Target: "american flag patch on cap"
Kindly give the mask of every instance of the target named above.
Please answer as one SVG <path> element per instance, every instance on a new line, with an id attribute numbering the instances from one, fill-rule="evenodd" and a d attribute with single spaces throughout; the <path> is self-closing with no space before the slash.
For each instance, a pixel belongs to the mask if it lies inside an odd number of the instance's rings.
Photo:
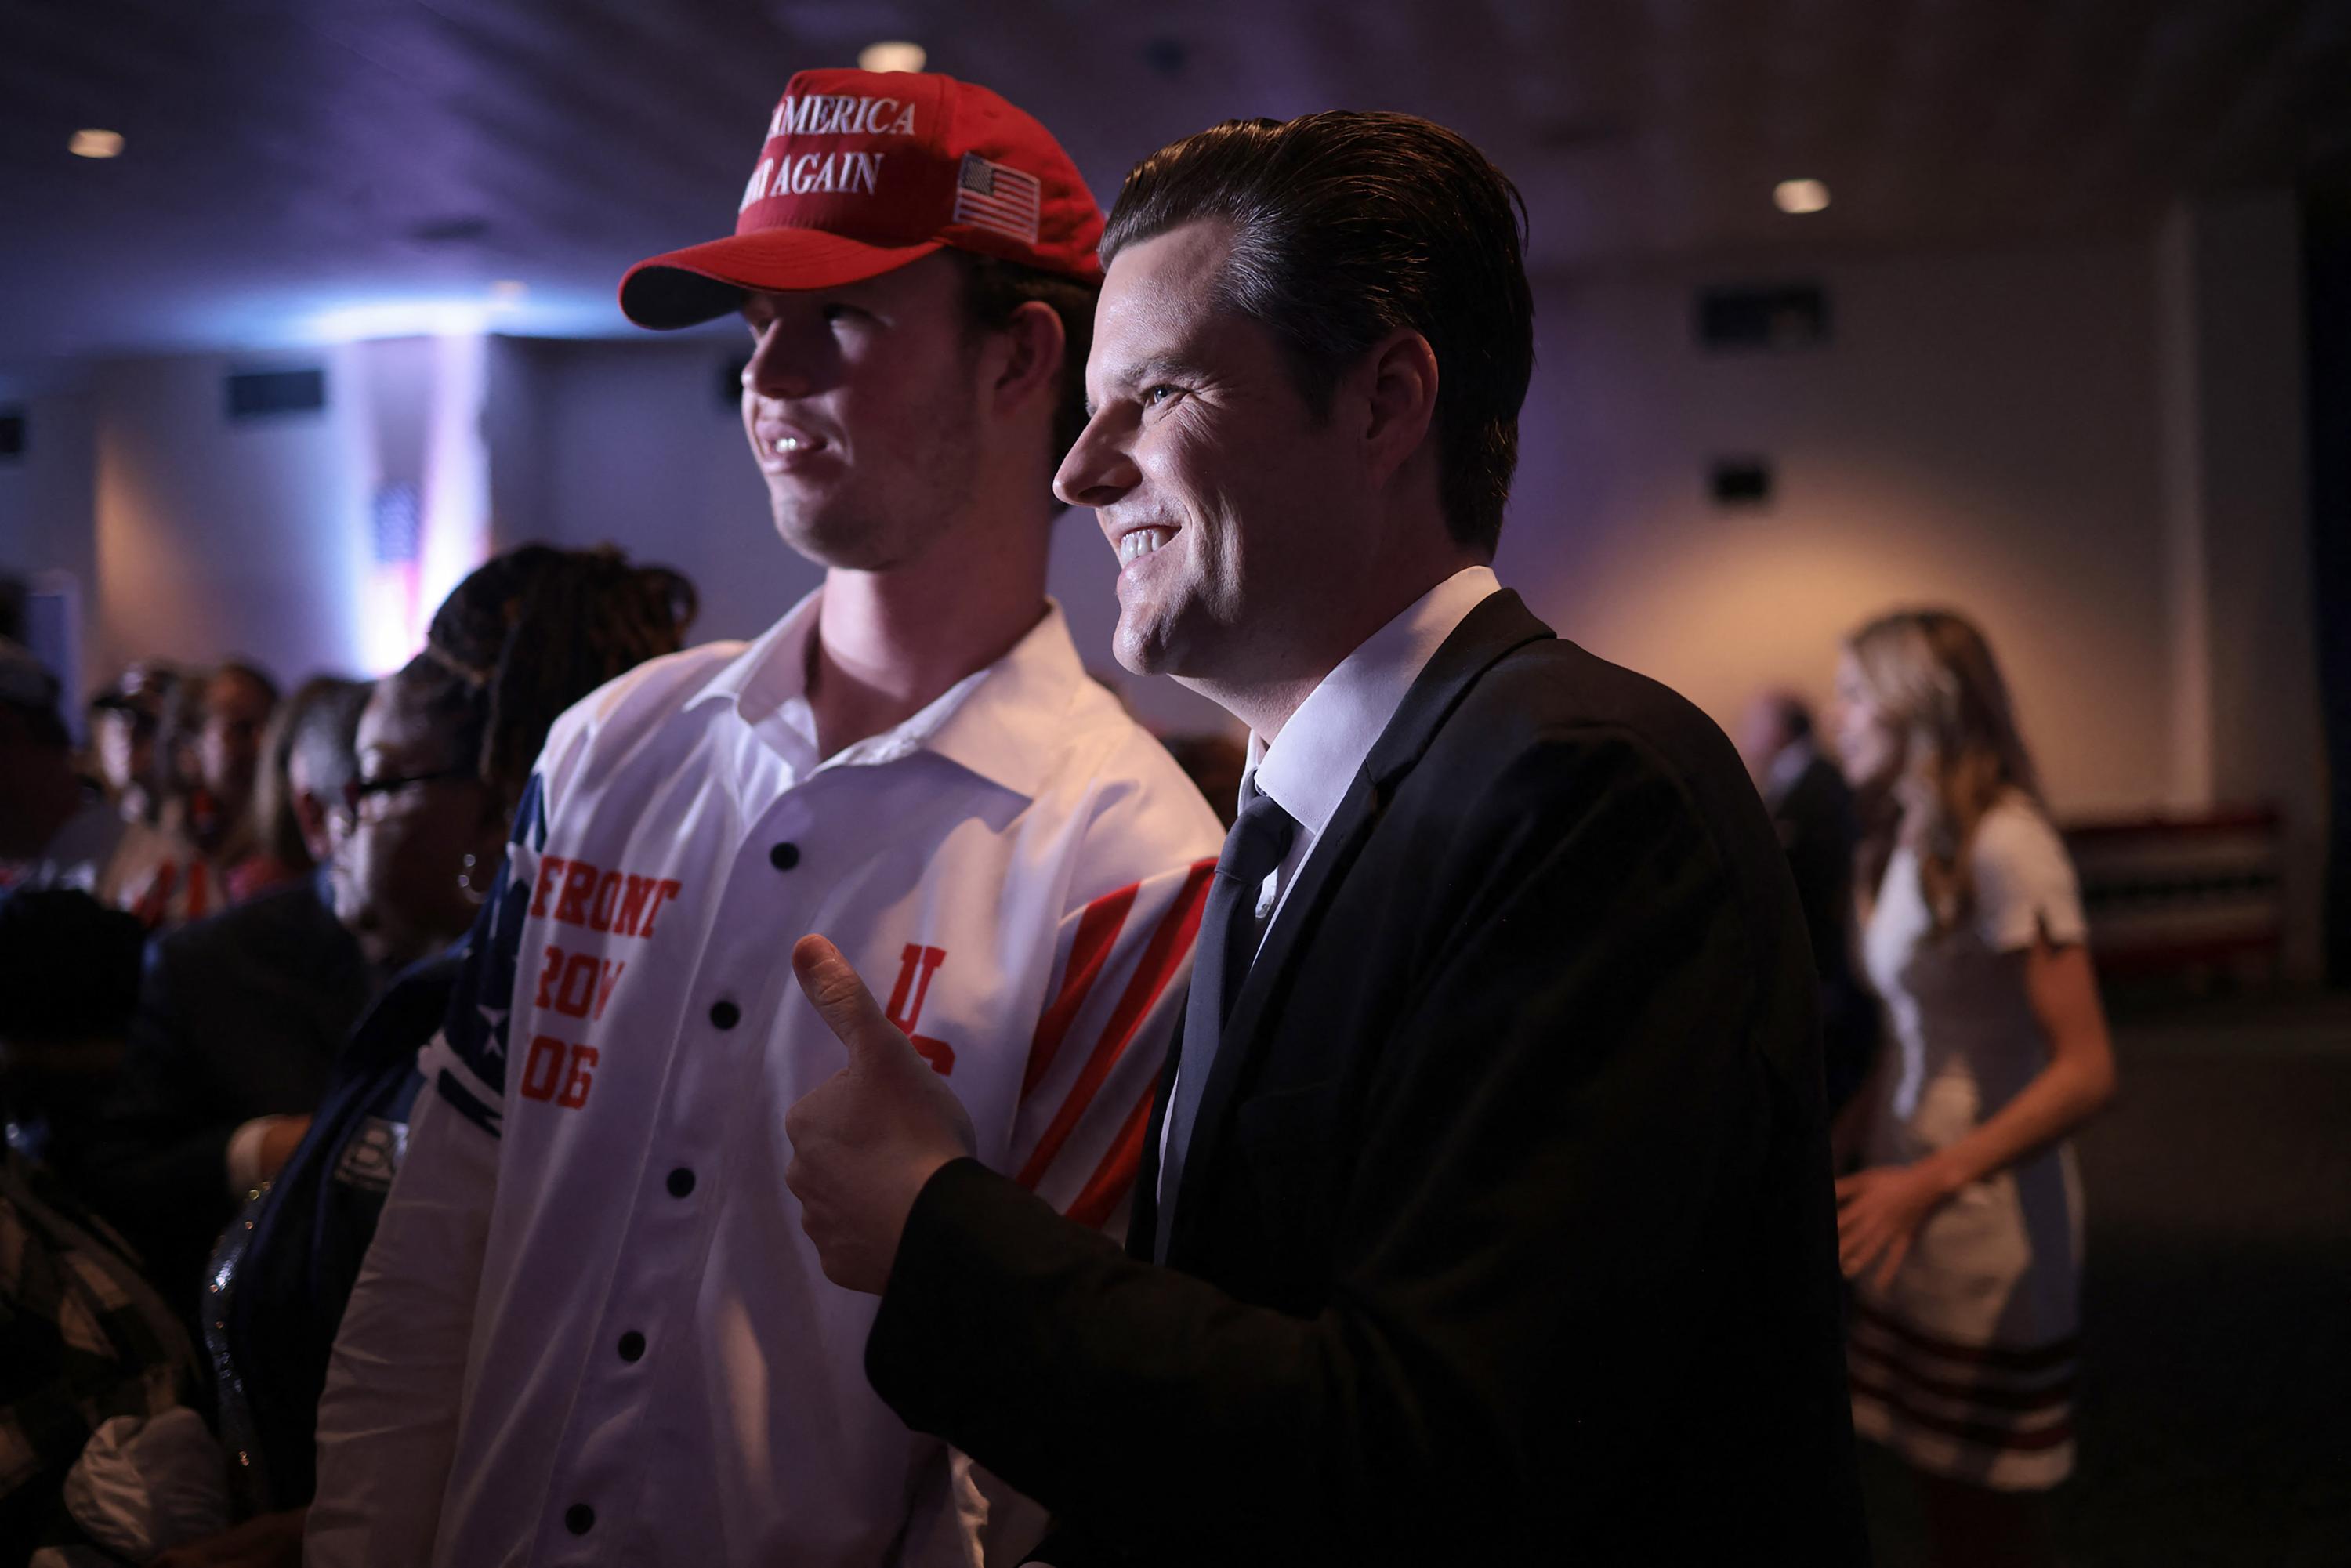
<path id="1" fill-rule="evenodd" d="M 953 218 L 1034 246 L 1038 242 L 1041 197 L 1040 182 L 1033 176 L 967 152 L 961 161 Z"/>

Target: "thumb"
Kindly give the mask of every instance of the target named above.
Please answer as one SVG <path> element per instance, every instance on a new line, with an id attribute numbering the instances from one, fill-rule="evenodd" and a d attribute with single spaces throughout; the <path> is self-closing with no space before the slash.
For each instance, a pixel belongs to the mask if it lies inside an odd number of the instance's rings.
<path id="1" fill-rule="evenodd" d="M 822 936 L 808 935 L 796 943 L 792 955 L 793 970 L 802 991 L 831 1030 L 847 1047 L 853 1063 L 873 1063 L 880 1052 L 913 1051 L 901 1031 L 888 1019 L 855 970 L 837 947 Z"/>

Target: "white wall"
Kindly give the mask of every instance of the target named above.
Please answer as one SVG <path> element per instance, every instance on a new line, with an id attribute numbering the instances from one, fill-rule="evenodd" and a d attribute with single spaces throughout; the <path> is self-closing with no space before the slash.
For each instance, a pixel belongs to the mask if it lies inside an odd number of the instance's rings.
<path id="1" fill-rule="evenodd" d="M 96 572 L 95 535 L 90 524 L 94 494 L 93 435 L 95 399 L 83 376 L 68 376 L 55 383 L 15 386 L 0 404 L 23 411 L 26 421 L 25 450 L 16 460 L 0 460 L 0 573 L 72 599 L 71 621 L 86 625 L 90 616 Z M 37 648 L 71 690 L 89 680 L 84 648 Z"/>
<path id="2" fill-rule="evenodd" d="M 19 397 L 0 398 L 0 404 L 25 411 L 26 447 L 19 458 L 0 461 L 0 572 L 19 576 L 55 570 L 72 571 L 87 582 L 95 564 L 90 524 L 94 477 L 92 442 L 94 399 L 86 382 L 79 378 L 64 385 Z"/>
<path id="3" fill-rule="evenodd" d="M 2273 193 L 2210 203 L 2175 216 L 2159 240 L 1773 267 L 1765 277 L 1820 280 L 1832 298 L 1833 342 L 1818 350 L 1709 354 L 1693 340 L 1696 287 L 1741 279 L 1734 270 L 1698 267 L 1539 290 L 1539 371 L 1522 428 L 1523 462 L 1499 566 L 1565 636 L 1678 687 L 1728 727 L 1750 695 L 1770 684 L 1827 697 L 1839 635 L 1870 615 L 1900 605 L 1942 603 L 1976 618 L 2001 656 L 2054 810 L 2066 818 L 2266 803 L 2284 812 L 2289 970 L 2314 975 L 2325 799 L 2309 588 L 2297 238 L 2290 197 Z M 1749 455 L 1770 462 L 1777 486 L 1768 508 L 1723 509 L 1706 495 L 1711 460 Z"/>
<path id="4" fill-rule="evenodd" d="M 198 664 L 236 655 L 256 660 L 288 683 L 317 669 L 355 670 L 362 667 L 358 604 L 368 552 L 365 447 L 348 367 L 319 354 L 291 361 L 194 354 L 106 364 L 96 374 L 94 538 L 98 585 L 89 668 L 99 681 L 129 659 L 158 656 Z M 223 379 L 230 371 L 321 363 L 329 370 L 326 410 L 232 422 L 226 417 Z"/>
<path id="5" fill-rule="evenodd" d="M 1840 635 L 1876 612 L 1906 604 L 1943 603 L 1978 619 L 2003 660 L 2055 807 L 2070 813 L 2144 807 L 2161 800 L 2169 719 L 2154 371 L 2152 270 L 2147 246 L 2120 244 L 2062 250 L 1873 261 L 1771 272 L 1824 283 L 1833 310 L 1833 341 L 1820 350 L 1723 354 L 1700 350 L 1692 329 L 1697 286 L 1740 279 L 1708 269 L 1545 290 L 1539 302 L 1539 371 L 1522 431 L 1523 458 L 1499 566 L 1564 636 L 1677 686 L 1728 727 L 1745 699 L 1769 683 L 1826 697 Z M 1776 489 L 1768 508 L 1722 509 L 1706 490 L 1710 462 L 1751 454 L 1771 463 Z"/>

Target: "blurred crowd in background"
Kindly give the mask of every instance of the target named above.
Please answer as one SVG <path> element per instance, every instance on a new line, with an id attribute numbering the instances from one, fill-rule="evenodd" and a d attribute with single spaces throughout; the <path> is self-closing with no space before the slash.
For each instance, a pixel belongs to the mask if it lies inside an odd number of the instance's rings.
<path id="1" fill-rule="evenodd" d="M 77 744 L 57 678 L 19 643 L 0 636 L 0 1293 L 7 1306 L 0 1389 L 0 1561 L 69 1542 L 73 1563 L 174 1562 L 137 1549 L 142 1535 L 94 1541 L 66 1520 L 67 1475 L 110 1479 L 134 1494 L 156 1540 L 219 1540 L 226 1555 L 185 1562 L 298 1560 L 316 1409 L 337 1325 L 370 1241 L 418 1082 L 413 1061 L 445 1011 L 467 931 L 495 877 L 509 822 L 548 728 L 563 709 L 639 661 L 683 647 L 698 596 L 683 576 L 597 551 L 528 545 L 498 556 L 469 576 L 435 614 L 424 650 L 379 682 L 314 673 L 288 692 L 256 664 L 133 664 L 89 702 Z M 1168 743 L 1229 821 L 1244 754 L 1230 737 L 1204 734 Z M 235 1487 L 209 1483 L 226 1453 Z"/>

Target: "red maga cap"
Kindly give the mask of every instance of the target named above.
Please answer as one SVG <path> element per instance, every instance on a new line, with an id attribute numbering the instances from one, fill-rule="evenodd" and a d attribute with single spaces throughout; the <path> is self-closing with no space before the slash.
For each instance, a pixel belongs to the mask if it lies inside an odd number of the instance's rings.
<path id="1" fill-rule="evenodd" d="M 948 246 L 1096 282 L 1102 214 L 1068 155 L 1037 120 L 987 89 L 936 74 L 876 73 L 835 68 L 795 74 L 770 120 L 731 236 L 659 256 L 632 267 L 620 285 L 620 306 L 634 323 L 659 329 L 690 326 L 737 309 L 746 290 L 785 291 L 831 287 L 875 277 Z"/>

